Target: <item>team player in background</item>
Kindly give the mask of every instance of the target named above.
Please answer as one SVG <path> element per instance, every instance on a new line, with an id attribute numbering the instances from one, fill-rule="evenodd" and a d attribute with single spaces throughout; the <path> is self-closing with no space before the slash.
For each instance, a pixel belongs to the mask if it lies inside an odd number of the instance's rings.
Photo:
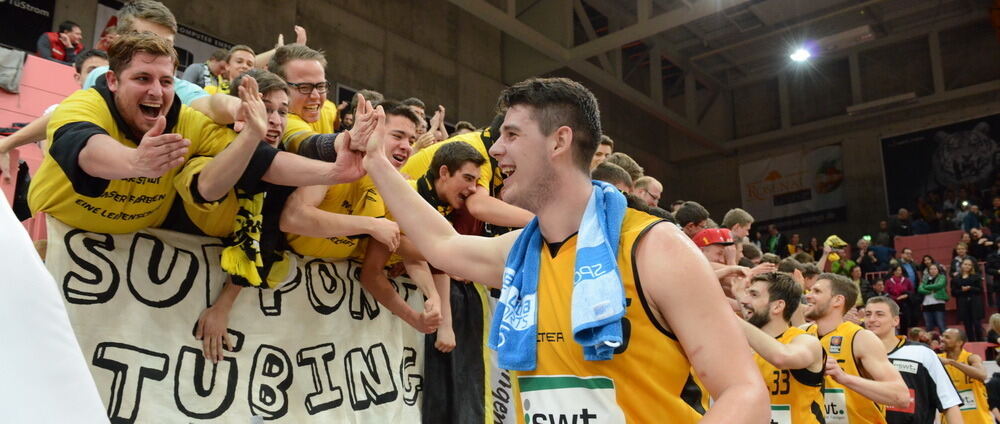
<path id="1" fill-rule="evenodd" d="M 858 288 L 846 277 L 829 272 L 820 275 L 810 291 L 806 296 L 808 308 L 806 319 L 814 321 L 805 330 L 819 338 L 828 355 L 824 393 L 827 423 L 863 424 L 886 423 L 884 405 L 907 407 L 910 401 L 909 392 L 899 373 L 888 360 L 883 344 L 874 333 L 844 319 L 845 314 L 852 309 L 859 295 Z"/>
<path id="2" fill-rule="evenodd" d="M 790 320 L 800 303 L 803 288 L 788 275 L 783 273 L 768 273 L 754 276 L 740 300 L 745 320 L 743 327 L 754 354 L 755 360 L 769 391 L 771 402 L 771 424 L 815 424 L 824 423 L 824 403 L 822 390 L 826 355 L 818 339 L 799 328 L 790 326 Z"/>
<path id="3" fill-rule="evenodd" d="M 888 354 L 889 360 L 900 373 L 910 392 L 910 404 L 904 408 L 894 407 L 887 408 L 886 417 L 888 424 L 933 424 L 938 411 L 943 412 L 949 423 L 963 423 L 959 407 L 962 401 L 949 376 L 932 350 L 926 345 L 909 341 L 903 336 L 896 336 L 896 329 L 899 324 L 899 308 L 893 299 L 883 296 L 869 298 L 865 307 L 865 327 L 879 337 Z"/>
<path id="4" fill-rule="evenodd" d="M 961 329 L 950 328 L 943 333 L 942 339 L 945 352 L 939 355 L 941 363 L 944 364 L 953 384 L 958 391 L 963 403 L 960 409 L 963 420 L 967 424 L 990 424 L 994 423 L 988 404 L 987 394 L 984 382 L 987 376 L 982 360 L 979 356 L 964 349 L 964 345 L 968 341 L 965 333 Z M 945 420 L 949 424 L 953 422 Z"/>

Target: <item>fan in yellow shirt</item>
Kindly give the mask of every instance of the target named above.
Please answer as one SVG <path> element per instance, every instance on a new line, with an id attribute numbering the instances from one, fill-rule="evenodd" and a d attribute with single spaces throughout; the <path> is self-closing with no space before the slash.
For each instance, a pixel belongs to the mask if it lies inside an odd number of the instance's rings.
<path id="1" fill-rule="evenodd" d="M 209 157 L 194 157 L 186 163 L 174 178 L 173 184 L 179 194 L 163 227 L 179 231 L 224 238 L 225 248 L 222 253 L 221 264 L 230 277 L 210 307 L 201 314 L 195 336 L 202 340 L 206 357 L 216 362 L 223 359 L 223 347 L 230 347 L 226 327 L 229 312 L 242 287 L 275 287 L 285 281 L 294 264 L 293 256 L 289 254 L 284 234 L 279 231 L 279 218 L 286 199 L 297 186 L 346 183 L 361 177 L 360 169 L 350 169 L 352 152 L 343 152 L 341 160 L 331 163 L 314 160 L 280 150 L 280 140 L 287 110 L 287 84 L 273 73 L 255 69 L 238 77 L 233 83 L 243 91 L 260 93 L 267 112 L 267 131 L 236 184 L 223 198 L 213 202 L 204 201 L 200 195 L 200 177 L 205 168 L 213 159 Z"/>
<path id="2" fill-rule="evenodd" d="M 421 149 L 412 156 L 402 168 L 402 172 L 413 179 L 426 174 L 430 169 L 434 155 L 441 147 L 450 143 L 463 142 L 473 147 L 482 157 L 483 163 L 480 167 L 480 176 L 477 183 L 480 188 L 466 199 L 466 207 L 471 215 L 480 221 L 491 224 L 491 233 L 500 234 L 509 231 L 509 228 L 501 229 L 496 227 L 524 227 L 533 216 L 530 212 L 499 200 L 499 193 L 503 185 L 503 176 L 488 152 L 499 136 L 499 127 L 503 120 L 503 115 L 497 115 L 489 127 L 482 130 L 460 134 Z"/>
<path id="3" fill-rule="evenodd" d="M 288 82 L 290 89 L 288 122 L 282 137 L 282 142 L 288 151 L 315 159 L 329 160 L 329 156 L 334 150 L 335 129 L 339 118 L 336 106 L 325 97 L 330 87 L 325 75 L 326 60 L 323 53 L 300 44 L 291 44 L 276 48 L 267 68 Z M 370 120 L 360 117 L 350 134 L 355 137 L 371 129 Z M 355 145 L 351 147 L 359 150 L 361 146 Z"/>
<path id="4" fill-rule="evenodd" d="M 62 102 L 53 115 L 47 130 L 51 146 L 29 190 L 29 204 L 34 212 L 45 212 L 69 225 L 89 231 L 105 233 L 128 233 L 162 223 L 176 194 L 171 182 L 180 165 L 193 156 L 215 156 L 202 170 L 198 194 L 207 201 L 219 199 L 232 188 L 267 128 L 264 105 L 256 95 L 242 96 L 248 127 L 240 134 L 214 123 L 204 115 L 181 104 L 174 95 L 173 74 L 177 65 L 176 53 L 169 41 L 148 33 L 119 37 L 109 50 L 110 72 L 91 89 L 78 91 Z"/>
<path id="5" fill-rule="evenodd" d="M 370 179 L 364 178 L 353 183 L 330 186 L 304 187 L 296 190 L 286 204 L 281 217 L 281 229 L 287 233 L 289 245 L 297 254 L 332 260 L 361 259 L 363 250 L 372 251 L 378 246 L 385 250 L 383 255 L 363 255 L 363 268 L 379 271 L 384 267 L 390 251 L 395 251 L 400 245 L 399 227 L 387 218 L 384 206 Z M 426 333 L 434 331 L 440 323 L 440 300 L 433 282 L 429 281 L 430 272 L 411 271 L 411 277 L 428 298 L 424 312 L 418 314 L 400 299 L 391 299 L 383 296 L 384 292 L 373 290 L 376 299 L 415 328 Z M 414 138 L 417 117 L 410 109 L 393 102 L 386 102 L 379 106 L 384 109 L 391 141 L 385 155 L 397 168 L 406 161 L 410 153 L 410 143 Z M 361 242 L 367 235 L 379 242 L 365 244 Z"/>

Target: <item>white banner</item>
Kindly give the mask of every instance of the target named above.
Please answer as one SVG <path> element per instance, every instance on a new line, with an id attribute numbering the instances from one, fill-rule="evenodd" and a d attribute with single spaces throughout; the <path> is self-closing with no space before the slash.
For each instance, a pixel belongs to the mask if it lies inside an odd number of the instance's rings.
<path id="1" fill-rule="evenodd" d="M 483 347 L 490 357 L 488 373 L 492 400 L 492 404 L 486 406 L 488 416 L 492 414 L 493 424 L 517 424 L 515 397 L 518 396 L 517 383 L 510 370 L 499 368 L 497 353 L 488 347 Z M 488 317 L 492 317 L 496 309 L 497 299 L 492 297 L 488 297 L 489 312 Z"/>
<path id="2" fill-rule="evenodd" d="M 201 344 L 192 334 L 200 313 L 217 297 L 225 277 L 219 265 L 220 242 L 216 239 L 154 229 L 123 235 L 96 234 L 73 229 L 50 217 L 47 266 L 59 286 L 76 335 L 112 422 L 222 422 L 247 424 L 253 415 L 277 422 L 383 423 L 420 421 L 424 337 L 381 306 L 358 283 L 359 264 L 351 262 L 330 263 L 310 258 L 298 258 L 297 277 L 274 290 L 243 289 L 229 316 L 229 333 L 236 346 L 217 366 L 203 359 Z M 416 310 L 422 308 L 423 296 L 410 281 L 394 279 L 396 289 Z"/>
<path id="3" fill-rule="evenodd" d="M 741 187 L 742 207 L 750 213 L 759 222 L 796 217 L 805 218 L 822 213 L 827 218 L 833 217 L 828 212 L 832 210 L 842 209 L 845 205 L 843 190 L 844 177 L 840 145 L 830 145 L 811 150 L 795 152 L 742 164 L 739 169 Z"/>

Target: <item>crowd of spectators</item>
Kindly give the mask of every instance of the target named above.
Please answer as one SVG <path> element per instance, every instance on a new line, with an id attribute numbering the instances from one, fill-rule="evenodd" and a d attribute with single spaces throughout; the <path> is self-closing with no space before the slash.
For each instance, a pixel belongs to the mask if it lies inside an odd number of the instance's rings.
<path id="1" fill-rule="evenodd" d="M 983 329 L 986 308 L 996 308 L 1000 299 L 1000 254 L 996 237 L 991 229 L 1000 213 L 993 207 L 988 214 L 982 214 L 974 204 L 966 206 L 959 220 L 968 224 L 966 230 L 960 225 L 947 225 L 944 230 L 961 232 L 950 256 L 942 258 L 925 255 L 917 262 L 910 248 L 894 249 L 896 237 L 920 234 L 920 217 L 915 222 L 905 208 L 890 220 L 882 220 L 873 234 L 862 237 L 848 250 L 846 243 L 831 246 L 830 239 L 811 237 L 808 243 L 802 243 L 800 234 L 785 235 L 773 224 L 747 241 L 753 246 L 749 256 L 758 255 L 757 251 L 783 258 L 793 258 L 801 263 L 823 263 L 828 271 L 848 277 L 857 284 L 862 295 L 858 307 L 870 298 L 887 294 L 899 303 L 901 332 L 917 327 L 940 333 L 946 329 L 946 305 L 953 297 L 955 302 L 955 318 L 963 325 L 971 341 L 986 341 Z M 1000 207 L 1000 197 L 995 197 L 994 202 Z"/>
<path id="2" fill-rule="evenodd" d="M 478 126 L 462 120 L 449 132 L 445 105 L 431 106 L 413 96 L 396 102 L 371 89 L 361 90 L 351 102 L 332 103 L 324 53 L 308 47 L 305 28 L 295 27 L 296 42 L 259 53 L 244 44 L 213 53 L 204 63 L 192 64 L 175 80 L 176 58 L 171 45 L 177 24 L 160 3 L 138 0 L 125 8 L 135 15 L 101 37 L 101 50 L 83 50 L 81 27 L 69 21 L 38 39 L 38 55 L 76 65 L 77 81 L 85 88 L 14 136 L 0 141 L 0 164 L 12 147 L 48 138 L 53 143 L 29 195 L 33 211 L 49 213 L 67 223 L 93 232 L 129 232 L 155 226 L 225 239 L 221 263 L 230 276 L 220 296 L 201 315 L 196 332 L 207 358 L 218 363 L 231 345 L 226 332 L 229 309 L 243 287 L 273 287 L 290 253 L 336 260 L 362 260 L 361 281 L 375 298 L 417 331 L 437 335 L 433 346 L 445 354 L 463 342 L 452 328 L 462 320 L 452 316 L 449 292 L 466 287 L 445 277 L 414 251 L 380 202 L 370 179 L 362 178 L 358 148 L 372 134 L 380 112 L 391 139 L 385 154 L 399 171 L 409 176 L 418 194 L 461 229 L 461 212 L 489 225 L 493 235 L 528 224 L 533 215 L 498 199 L 497 170 L 486 153 L 497 139 L 502 116 Z M 983 334 L 987 307 L 996 307 L 1000 298 L 1000 247 L 994 235 L 1000 227 L 1000 178 L 989 191 L 965 187 L 930 193 L 918 199 L 916 215 L 903 208 L 891 219 L 880 221 L 873 235 L 860 238 L 851 248 L 837 235 L 803 237 L 801 233 L 786 233 L 773 224 L 753 232 L 754 216 L 737 207 L 715 217 L 697 201 L 677 200 L 662 208 L 664 186 L 629 155 L 615 151 L 615 140 L 604 134 L 590 162 L 591 178 L 612 184 L 624 193 L 629 206 L 675 224 L 699 248 L 711 265 L 735 313 L 744 312 L 739 300 L 753 277 L 777 272 L 789 275 L 807 292 L 825 271 L 845 276 L 860 292 L 846 319 L 862 323 L 867 300 L 884 295 L 899 304 L 900 331 L 934 347 L 947 327 L 947 303 L 954 297 L 956 315 L 970 341 L 999 340 L 1000 314 L 990 318 L 990 334 Z M 926 256 L 916 261 L 910 248 L 894 249 L 896 237 L 960 229 L 963 233 L 950 258 Z M 112 188 L 121 189 L 144 177 L 164 180 L 151 191 L 161 202 L 149 211 L 108 198 L 86 195 Z M 428 299 L 421 312 L 401 301 L 381 271 L 389 264 L 410 276 Z M 74 207 L 89 202 L 128 222 L 94 220 L 85 210 Z M 135 71 L 160 84 L 160 96 L 150 95 Z M 102 115 L 86 116 L 97 105 L 116 112 L 114 121 Z M 192 121 L 212 130 L 184 131 Z M 236 216 L 249 216 L 261 223 L 254 228 Z M 800 311 L 790 323 L 803 324 L 806 311 Z M 988 209 L 978 207 L 986 197 L 993 201 Z M 121 143 L 141 139 L 134 149 Z"/>

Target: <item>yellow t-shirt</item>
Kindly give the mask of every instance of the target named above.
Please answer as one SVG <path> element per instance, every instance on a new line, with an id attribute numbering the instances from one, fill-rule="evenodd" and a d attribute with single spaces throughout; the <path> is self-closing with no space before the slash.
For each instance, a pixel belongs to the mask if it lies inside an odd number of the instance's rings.
<path id="1" fill-rule="evenodd" d="M 334 134 L 336 125 L 339 120 L 338 111 L 335 105 L 328 100 L 325 100 L 320 112 L 320 117 L 316 122 L 308 123 L 296 114 L 287 114 L 287 122 L 284 133 L 281 140 L 287 151 L 294 153 L 298 153 L 300 143 L 309 137 L 318 134 Z"/>
<path id="2" fill-rule="evenodd" d="M 323 200 L 317 207 L 322 210 L 333 213 L 358 216 L 377 217 L 385 217 L 386 211 L 383 201 L 375 189 L 374 182 L 367 176 L 351 183 L 334 185 L 329 187 Z M 368 235 L 324 238 L 309 237 L 295 234 L 287 234 L 289 244 L 295 252 L 301 255 L 336 260 L 356 257 L 360 241 Z"/>
<path id="3" fill-rule="evenodd" d="M 208 85 L 204 87 L 205 92 L 211 95 L 220 93 L 225 94 L 229 94 L 228 90 L 221 89 L 219 86 L 212 85 Z"/>
<path id="4" fill-rule="evenodd" d="M 277 187 L 266 183 L 262 179 L 279 151 L 262 141 L 256 149 L 241 177 L 233 188 L 223 198 L 213 202 L 204 202 L 196 193 L 195 179 L 212 159 L 212 157 L 199 156 L 190 158 L 174 176 L 173 184 L 178 194 L 176 202 L 180 202 L 181 210 L 172 212 L 164 226 L 179 231 L 197 231 L 187 228 L 173 228 L 172 225 L 180 224 L 176 219 L 183 219 L 175 214 L 183 213 L 188 221 L 206 235 L 217 237 L 226 237 L 232 234 L 237 214 L 240 209 L 238 197 L 251 195 Z M 284 197 L 273 191 L 268 197 L 278 195 Z M 291 188 L 283 188 L 290 192 Z"/>
<path id="5" fill-rule="evenodd" d="M 642 285 L 634 270 L 633 246 L 647 230 L 660 221 L 656 217 L 628 208 L 622 225 L 617 264 L 624 287 L 627 307 L 623 321 L 625 340 L 611 360 L 601 361 L 584 360 L 582 347 L 573 340 L 573 330 L 570 316 L 577 237 L 573 236 L 563 244 L 554 257 L 547 246 L 542 247 L 538 282 L 537 313 L 537 366 L 535 370 L 512 372 L 520 387 L 516 404 L 518 422 L 569 422 L 587 420 L 593 422 L 670 423 L 695 423 L 703 417 L 682 393 L 690 379 L 691 366 L 679 341 L 655 321 L 642 294 Z"/>
<path id="6" fill-rule="evenodd" d="M 830 376 L 825 377 L 824 399 L 826 406 L 826 423 L 875 424 L 885 424 L 885 406 L 873 401 L 837 382 Z M 836 359 L 845 373 L 856 376 L 861 376 L 861 371 L 858 366 L 853 351 L 853 343 L 857 333 L 864 328 L 845 320 L 831 332 L 822 336 L 818 335 L 818 327 L 814 324 L 809 326 L 805 332 L 819 337 L 823 347 L 829 357 Z"/>
<path id="7" fill-rule="evenodd" d="M 160 225 L 166 216 L 176 193 L 172 183 L 180 167 L 172 169 L 160 177 L 152 178 L 141 177 L 110 181 L 88 175 L 79 166 L 78 157 L 90 136 L 105 133 L 129 148 L 137 147 L 116 109 L 113 99 L 105 84 L 98 83 L 94 88 L 77 91 L 64 100 L 53 114 L 47 128 L 47 139 L 51 141 L 46 155 L 29 189 L 29 204 L 33 212 L 45 212 L 71 226 L 88 231 L 103 233 L 126 233 Z M 171 110 L 167 113 L 166 133 L 178 133 L 191 141 L 186 158 L 194 156 L 216 156 L 237 136 L 233 130 L 216 124 L 205 115 L 184 105 L 175 96 Z"/>
<path id="8" fill-rule="evenodd" d="M 427 147 L 418 151 L 409 158 L 401 169 L 404 174 L 413 179 L 424 176 L 430 168 L 435 153 L 442 146 L 449 143 L 458 142 L 464 142 L 475 148 L 484 158 L 485 162 L 480 168 L 481 172 L 477 184 L 486 188 L 491 188 L 491 184 L 494 177 L 493 169 L 487 149 L 482 139 L 482 131 L 478 132 L 473 132 L 455 136 Z M 495 173 L 497 177 L 502 179 L 499 173 Z"/>
<path id="9" fill-rule="evenodd" d="M 823 389 L 824 377 L 823 369 L 814 373 L 807 369 L 791 370 L 780 370 L 755 352 L 754 358 L 769 391 L 771 402 L 771 422 L 777 424 L 819 424 L 825 422 Z M 776 338 L 785 345 L 806 332 L 798 327 L 791 327 Z"/>
<path id="10" fill-rule="evenodd" d="M 991 414 L 989 408 L 986 388 L 983 382 L 972 378 L 953 365 L 947 365 L 945 368 L 949 375 L 953 384 L 958 391 L 963 403 L 960 407 L 961 414 L 964 422 L 967 424 L 991 424 L 994 422 Z M 968 364 L 971 353 L 963 349 L 956 361 Z M 942 353 L 937 356 L 946 357 L 946 353 Z M 947 424 L 947 420 L 942 418 L 942 422 Z"/>

